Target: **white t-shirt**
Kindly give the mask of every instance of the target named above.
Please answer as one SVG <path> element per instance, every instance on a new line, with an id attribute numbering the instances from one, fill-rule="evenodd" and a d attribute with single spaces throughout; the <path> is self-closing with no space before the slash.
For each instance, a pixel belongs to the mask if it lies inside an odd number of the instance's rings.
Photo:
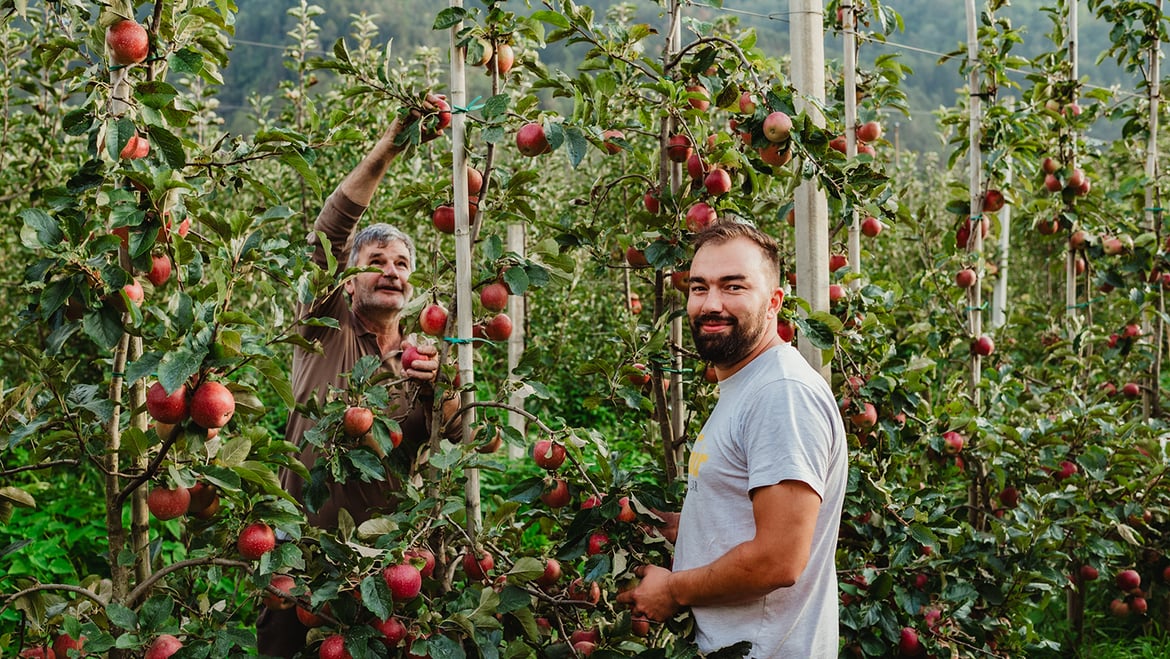
<path id="1" fill-rule="evenodd" d="M 693 607 L 699 648 L 706 653 L 744 641 L 752 642 L 751 658 L 834 658 L 838 656 L 838 590 L 834 558 L 847 479 L 847 446 L 841 417 L 830 387 L 790 344 L 782 344 L 760 355 L 733 376 L 720 382 L 720 398 L 694 445 L 689 462 L 688 490 L 680 519 L 673 569 L 682 570 L 705 566 L 756 535 L 750 490 L 788 480 L 806 482 L 821 498 L 808 566 L 792 587 L 778 589 L 762 598 L 736 605 Z"/>

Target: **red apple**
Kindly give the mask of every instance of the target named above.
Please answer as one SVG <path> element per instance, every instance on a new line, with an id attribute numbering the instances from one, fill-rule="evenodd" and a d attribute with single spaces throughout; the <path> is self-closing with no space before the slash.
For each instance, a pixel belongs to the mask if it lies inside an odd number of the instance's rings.
<path id="1" fill-rule="evenodd" d="M 1130 605 L 1123 600 L 1115 598 L 1109 603 L 1109 609 L 1112 616 L 1119 618 L 1124 618 L 1130 615 Z"/>
<path id="2" fill-rule="evenodd" d="M 161 286 L 168 280 L 172 272 L 172 264 L 168 255 L 164 254 L 156 254 L 152 256 L 152 265 L 151 269 L 147 275 L 147 279 L 156 287 Z"/>
<path id="3" fill-rule="evenodd" d="M 339 634 L 334 634 L 325 639 L 319 649 L 319 655 L 320 659 L 352 659 L 352 655 L 345 649 L 345 637 Z"/>
<path id="4" fill-rule="evenodd" d="M 697 153 L 691 153 L 686 160 L 686 167 L 688 175 L 692 180 L 704 178 L 708 172 L 708 168 L 701 155 Z"/>
<path id="5" fill-rule="evenodd" d="M 698 202 L 689 209 L 686 215 L 686 221 L 687 229 L 694 233 L 701 232 L 717 220 L 717 213 L 712 207 L 704 202 Z M 718 171 L 722 170 L 714 170 L 713 172 Z"/>
<path id="6" fill-rule="evenodd" d="M 444 306 L 437 303 L 432 303 L 423 309 L 420 315 L 419 320 L 420 329 L 425 333 L 432 336 L 442 336 L 446 328 L 448 320 L 448 313 Z"/>
<path id="7" fill-rule="evenodd" d="M 997 189 L 988 189 L 983 198 L 982 205 L 983 212 L 996 212 L 1004 207 L 1006 201 L 1003 194 Z"/>
<path id="8" fill-rule="evenodd" d="M 921 644 L 916 630 L 910 627 L 905 627 L 900 631 L 899 646 L 899 650 L 903 656 L 910 657 L 916 657 L 921 655 L 924 649 Z"/>
<path id="9" fill-rule="evenodd" d="M 844 254 L 835 253 L 830 255 L 829 260 L 829 272 L 835 272 L 848 266 L 848 257 Z"/>
<path id="10" fill-rule="evenodd" d="M 974 340 L 971 345 L 971 350 L 974 354 L 982 356 L 990 356 L 994 351 L 995 346 L 993 340 L 990 336 L 984 335 Z"/>
<path id="11" fill-rule="evenodd" d="M 462 562 L 463 569 L 469 578 L 477 580 L 483 580 L 494 567 L 494 560 L 489 552 L 484 551 L 478 558 L 474 552 L 470 551 L 463 555 Z"/>
<path id="12" fill-rule="evenodd" d="M 792 342 L 795 336 L 795 326 L 790 320 L 779 318 L 777 320 L 777 335 L 783 340 L 788 343 Z"/>
<path id="13" fill-rule="evenodd" d="M 234 415 L 235 407 L 235 401 L 234 396 L 228 388 L 221 383 L 214 381 L 205 381 L 197 387 L 190 399 L 190 417 L 199 426 L 206 429 L 220 428 L 227 424 Z"/>
<path id="14" fill-rule="evenodd" d="M 775 111 L 769 114 L 765 119 L 763 123 L 763 132 L 766 139 L 774 143 L 781 143 L 787 141 L 790 137 L 793 126 L 792 120 L 785 112 Z"/>
<path id="15" fill-rule="evenodd" d="M 147 506 L 152 515 L 160 520 L 168 520 L 177 518 L 187 513 L 190 502 L 190 493 L 186 487 L 178 487 L 173 489 L 162 487 L 153 487 L 147 495 Z"/>
<path id="16" fill-rule="evenodd" d="M 541 439 L 534 442 L 532 455 L 535 462 L 540 467 L 549 471 L 554 471 L 560 468 L 567 456 L 564 446 L 549 439 Z"/>
<path id="17" fill-rule="evenodd" d="M 1122 394 L 1128 398 L 1139 398 L 1142 394 L 1140 385 L 1135 382 L 1128 382 L 1122 386 Z"/>
<path id="18" fill-rule="evenodd" d="M 496 46 L 494 54 L 494 66 L 497 72 L 501 75 L 508 73 L 514 65 L 515 56 L 514 51 L 511 45 L 506 43 L 501 43 Z M 493 66 L 493 62 L 489 61 L 488 66 L 489 73 Z"/>
<path id="19" fill-rule="evenodd" d="M 611 155 L 617 154 L 623 150 L 622 146 L 614 140 L 624 140 L 624 134 L 621 130 L 611 129 L 602 132 L 603 147 L 606 152 Z"/>
<path id="20" fill-rule="evenodd" d="M 189 411 L 186 385 L 181 385 L 172 393 L 168 394 L 162 384 L 156 381 L 148 389 L 146 397 L 146 408 L 149 415 L 157 421 L 169 424 L 177 424 L 186 419 Z"/>
<path id="21" fill-rule="evenodd" d="M 969 288 L 975 285 L 978 279 L 976 271 L 972 268 L 965 268 L 956 273 L 955 280 L 956 285 L 960 288 Z"/>
<path id="22" fill-rule="evenodd" d="M 244 528 L 237 541 L 237 549 L 242 556 L 249 560 L 257 560 L 275 547 L 275 534 L 271 527 L 262 522 L 255 522 Z"/>
<path id="23" fill-rule="evenodd" d="M 559 562 L 553 558 L 548 558 L 545 569 L 541 576 L 536 579 L 534 583 L 543 588 L 550 588 L 562 577 L 562 568 Z"/>
<path id="24" fill-rule="evenodd" d="M 421 359 L 425 359 L 419 352 L 416 346 L 407 344 L 403 350 L 401 357 L 401 362 L 403 370 L 409 370 L 413 368 L 414 362 Z"/>
<path id="25" fill-rule="evenodd" d="M 372 624 L 373 628 L 382 634 L 382 642 L 389 648 L 397 647 L 407 635 L 407 628 L 397 617 L 391 616 L 390 618 Z"/>
<path id="26" fill-rule="evenodd" d="M 1014 508 L 1018 505 L 1019 497 L 1019 492 L 1014 486 L 1005 486 L 998 496 L 1001 505 L 1007 508 Z"/>
<path id="27" fill-rule="evenodd" d="M 628 496 L 624 496 L 619 499 L 619 511 L 615 519 L 620 522 L 630 523 L 635 521 L 637 516 L 630 503 L 630 500 Z"/>
<path id="28" fill-rule="evenodd" d="M 758 151 L 761 159 L 764 163 L 774 167 L 780 167 L 786 164 L 791 160 L 792 152 L 790 148 L 781 149 L 782 144 L 776 143 L 771 143 Z"/>
<path id="29" fill-rule="evenodd" d="M 567 589 L 566 594 L 569 599 L 597 604 L 600 600 L 601 595 L 599 583 L 593 581 L 587 582 L 583 579 L 579 577 L 572 581 Z"/>
<path id="30" fill-rule="evenodd" d="M 652 214 L 657 215 L 661 209 L 660 201 L 658 195 L 657 190 L 649 190 L 643 195 L 643 200 L 646 210 Z"/>
<path id="31" fill-rule="evenodd" d="M 374 420 L 374 413 L 368 408 L 360 406 L 352 406 L 347 408 L 344 414 L 342 423 L 345 434 L 351 437 L 359 437 L 365 435 L 372 428 Z"/>
<path id="32" fill-rule="evenodd" d="M 383 569 L 382 576 L 395 602 L 403 602 L 411 600 L 417 597 L 421 591 L 422 583 L 422 576 L 420 570 L 410 563 L 402 563 L 389 566 Z"/>
<path id="33" fill-rule="evenodd" d="M 432 224 L 438 231 L 448 234 L 453 234 L 455 230 L 455 218 L 453 205 L 444 204 L 435 208 L 432 214 Z"/>
<path id="34" fill-rule="evenodd" d="M 1044 186 L 1047 191 L 1052 193 L 1059 192 L 1062 188 L 1062 184 L 1057 176 L 1053 174 L 1046 174 L 1044 178 Z"/>
<path id="35" fill-rule="evenodd" d="M 706 88 L 701 85 L 693 84 L 686 87 L 688 94 L 688 102 L 691 107 L 701 111 L 706 111 L 710 105 L 709 94 Z"/>
<path id="36" fill-rule="evenodd" d="M 1118 589 L 1128 593 L 1141 587 L 1141 576 L 1136 570 L 1130 569 L 1119 571 L 1115 578 L 1115 583 Z"/>
<path id="37" fill-rule="evenodd" d="M 551 151 L 550 145 L 548 141 L 542 124 L 538 123 L 528 123 L 521 127 L 517 133 L 516 138 L 517 148 L 523 156 L 534 157 Z"/>
<path id="38" fill-rule="evenodd" d="M 841 153 L 846 153 L 847 147 L 847 142 L 845 136 L 841 135 L 833 138 L 829 144 L 830 148 Z"/>
<path id="39" fill-rule="evenodd" d="M 1046 174 L 1054 174 L 1059 171 L 1062 165 L 1056 160 L 1050 157 L 1046 157 L 1041 164 L 1042 171 Z"/>
<path id="40" fill-rule="evenodd" d="M 830 303 L 838 302 L 846 297 L 846 291 L 844 287 L 839 284 L 831 284 L 829 287 L 829 297 Z"/>
<path id="41" fill-rule="evenodd" d="M 295 607 L 295 601 L 270 592 L 265 592 L 262 602 L 267 608 L 277 610 L 287 610 Z M 269 584 L 270 588 L 285 594 L 290 594 L 295 585 L 295 580 L 290 576 L 286 574 L 277 574 L 272 577 Z"/>
<path id="42" fill-rule="evenodd" d="M 869 402 L 864 402 L 860 404 L 862 409 L 850 416 L 850 422 L 859 429 L 866 430 L 876 425 L 878 416 L 875 406 Z"/>
<path id="43" fill-rule="evenodd" d="M 499 281 L 495 281 L 485 286 L 480 292 L 480 300 L 483 307 L 491 311 L 501 311 L 506 308 L 509 294 L 509 289 L 505 284 Z"/>
<path id="44" fill-rule="evenodd" d="M 1088 564 L 1080 566 L 1079 571 L 1080 578 L 1084 581 L 1091 581 L 1096 580 L 1099 576 L 1099 571 L 1094 567 Z"/>
<path id="45" fill-rule="evenodd" d="M 549 483 L 548 488 L 540 496 L 541 501 L 550 508 L 560 508 L 568 505 L 571 501 L 571 494 L 566 481 L 557 477 Z"/>
<path id="46" fill-rule="evenodd" d="M 732 181 L 728 172 L 723 169 L 713 169 L 707 175 L 704 180 L 704 185 L 709 195 L 718 196 L 725 194 L 731 190 L 732 185 Z"/>
<path id="47" fill-rule="evenodd" d="M 627 263 L 634 268 L 639 268 L 648 267 L 649 263 L 643 251 L 632 246 L 627 249 L 625 254 Z"/>
<path id="48" fill-rule="evenodd" d="M 429 578 L 433 574 L 436 564 L 436 559 L 434 553 L 425 548 L 416 548 L 404 551 L 404 559 L 408 561 L 416 567 L 423 578 Z M 423 564 L 421 568 L 416 565 L 420 560 Z"/>
<path id="49" fill-rule="evenodd" d="M 675 289 L 684 294 L 689 294 L 689 270 L 675 270 L 670 274 L 671 286 Z"/>
<path id="50" fill-rule="evenodd" d="M 499 341 L 507 340 L 511 335 L 513 327 L 510 317 L 504 313 L 500 313 L 490 319 L 486 325 L 484 330 L 487 337 L 492 340 Z"/>
<path id="51" fill-rule="evenodd" d="M 145 28 L 133 20 L 123 19 L 116 22 L 107 28 L 105 39 L 111 60 L 114 64 L 122 66 L 139 63 L 145 60 L 149 52 L 149 37 Z"/>
<path id="52" fill-rule="evenodd" d="M 122 289 L 128 299 L 136 305 L 140 305 L 144 299 L 144 292 L 141 284 L 134 279 L 132 279 Z"/>
<path id="53" fill-rule="evenodd" d="M 942 437 L 944 441 L 944 451 L 950 455 L 954 455 L 962 451 L 965 444 L 965 439 L 962 434 L 952 430 L 943 433 Z"/>
<path id="54" fill-rule="evenodd" d="M 83 648 L 86 637 L 84 636 L 75 639 L 66 633 L 62 633 L 55 638 L 52 648 L 54 654 L 61 659 L 67 659 L 70 657 L 69 650 L 76 650 L 79 656 L 84 656 L 84 652 Z"/>
<path id="55" fill-rule="evenodd" d="M 1059 463 L 1059 469 L 1055 474 L 1056 480 L 1064 480 L 1070 478 L 1080 470 L 1074 461 L 1064 460 Z"/>
<path id="56" fill-rule="evenodd" d="M 746 91 L 742 92 L 738 102 L 739 111 L 743 114 L 752 114 L 756 111 L 757 105 L 751 93 Z"/>
<path id="57" fill-rule="evenodd" d="M 683 163 L 691 156 L 693 148 L 691 138 L 683 133 L 669 137 L 667 145 L 667 156 L 672 162 Z"/>
<path id="58" fill-rule="evenodd" d="M 860 231 L 866 236 L 872 238 L 877 236 L 882 230 L 883 226 L 880 220 L 872 216 L 867 216 L 860 224 Z"/>
<path id="59" fill-rule="evenodd" d="M 881 138 L 882 130 L 880 123 L 873 121 L 869 121 L 857 127 L 855 135 L 859 141 L 866 143 L 872 143 Z"/>

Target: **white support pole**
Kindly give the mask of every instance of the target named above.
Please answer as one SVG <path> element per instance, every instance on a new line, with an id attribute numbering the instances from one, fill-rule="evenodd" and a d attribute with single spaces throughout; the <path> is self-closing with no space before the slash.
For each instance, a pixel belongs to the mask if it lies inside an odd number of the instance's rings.
<path id="1" fill-rule="evenodd" d="M 1069 246 L 1066 251 L 1065 284 L 1066 315 L 1069 320 L 1075 319 L 1078 314 L 1077 275 L 1075 268 L 1076 251 Z M 1070 81 L 1077 81 L 1079 75 L 1078 56 L 1078 0 L 1070 0 L 1068 4 L 1068 38 L 1067 45 L 1069 61 L 1071 69 Z M 1069 167 L 1075 167 L 1077 159 L 1076 144 L 1077 136 L 1074 132 L 1070 137 L 1070 158 Z M 1074 93 L 1070 101 L 1074 103 L 1078 102 L 1079 93 Z"/>
<path id="2" fill-rule="evenodd" d="M 828 292 L 828 210 L 826 193 L 813 181 L 805 180 L 798 186 L 794 198 L 796 222 L 796 263 L 798 295 L 807 301 L 812 311 L 827 312 L 829 307 Z M 798 110 L 806 111 L 816 125 L 823 127 L 825 120 L 816 103 L 824 104 L 825 98 L 823 3 L 819 0 L 790 0 L 790 40 L 792 56 L 792 79 L 800 100 L 802 97 L 816 102 L 799 102 Z M 820 350 L 808 341 L 800 341 L 799 348 L 802 356 L 828 380 L 830 375 L 830 369 Z"/>
<path id="3" fill-rule="evenodd" d="M 997 277 L 994 285 L 991 315 L 991 324 L 993 328 L 1002 328 L 1006 323 L 1006 310 L 1008 290 L 1010 235 L 1010 226 L 1012 210 L 1011 205 L 1005 205 L 1000 212 L 999 258 L 998 262 Z M 1012 160 L 1008 157 L 1004 182 L 1006 188 L 1010 189 L 1013 175 Z"/>
<path id="4" fill-rule="evenodd" d="M 978 14 L 974 0 L 966 0 L 967 16 L 967 34 L 969 114 L 968 136 L 969 144 L 969 217 L 970 230 L 969 252 L 976 256 L 977 281 L 982 281 L 985 275 L 982 227 L 982 158 L 980 146 L 982 112 L 978 36 Z M 982 299 L 981 286 L 968 287 L 967 300 L 968 331 L 972 341 L 979 338 L 982 333 Z M 972 403 L 979 407 L 979 385 L 981 378 L 981 356 L 972 351 L 970 360 L 971 392 Z"/>
<path id="5" fill-rule="evenodd" d="M 852 158 L 857 154 L 856 128 L 858 123 L 857 112 L 857 47 L 855 9 L 852 0 L 842 0 L 841 13 L 844 24 L 844 115 L 847 157 Z M 853 208 L 848 233 L 848 257 L 852 273 L 861 274 L 860 214 L 857 208 Z M 856 291 L 860 289 L 862 281 L 859 277 L 850 282 L 852 290 Z"/>
<path id="6" fill-rule="evenodd" d="M 1158 151 L 1159 118 L 1161 99 L 1160 61 L 1161 41 L 1156 37 L 1149 52 L 1148 118 L 1148 142 L 1144 172 L 1147 182 L 1144 199 L 1145 205 L 1146 229 L 1153 232 L 1155 236 L 1165 239 L 1161 225 L 1163 211 L 1157 209 L 1162 205 L 1157 185 L 1159 149 Z M 1143 391 L 1143 410 L 1145 419 L 1160 414 L 1159 385 L 1162 370 L 1163 336 L 1166 330 L 1165 315 L 1165 292 L 1158 297 L 1159 313 L 1156 320 L 1148 320 L 1148 315 L 1143 318 L 1143 329 L 1146 336 L 1150 336 L 1151 344 L 1155 352 L 1152 368 Z M 1158 16 L 1164 16 L 1164 2 L 1160 0 Z"/>
<path id="7" fill-rule="evenodd" d="M 513 331 L 508 341 L 508 378 L 513 379 L 513 372 L 523 356 L 525 347 L 526 305 L 527 297 L 522 295 L 511 295 L 508 299 L 507 314 L 513 321 Z M 508 250 L 523 257 L 526 253 L 526 232 L 524 223 L 515 222 L 508 224 L 506 240 Z M 508 411 L 508 425 L 518 431 L 522 436 L 526 436 L 527 417 L 515 411 Z M 525 389 L 512 390 L 508 403 L 515 408 L 523 408 L 527 393 Z M 521 446 L 510 445 L 509 456 L 515 460 L 524 456 L 524 450 Z"/>
<path id="8" fill-rule="evenodd" d="M 452 115 L 452 175 L 454 186 L 456 269 L 456 314 L 457 336 L 467 340 L 472 336 L 472 307 L 471 219 L 469 215 L 465 137 L 465 115 L 461 111 Z M 466 107 L 465 59 L 463 51 L 457 44 L 461 23 L 450 27 L 450 72 L 451 76 L 450 103 L 453 107 Z M 477 536 L 482 524 L 479 470 L 469 468 L 465 473 L 465 499 L 467 515 L 466 527 L 473 538 Z M 474 383 L 473 348 L 471 342 L 461 341 L 457 345 L 458 367 L 461 382 L 465 385 Z M 473 412 L 469 408 L 462 416 L 462 435 L 465 445 L 471 443 Z M 470 387 L 461 394 L 462 407 L 466 407 L 475 401 L 474 389 Z M 451 0 L 450 7 L 462 7 L 462 0 Z"/>

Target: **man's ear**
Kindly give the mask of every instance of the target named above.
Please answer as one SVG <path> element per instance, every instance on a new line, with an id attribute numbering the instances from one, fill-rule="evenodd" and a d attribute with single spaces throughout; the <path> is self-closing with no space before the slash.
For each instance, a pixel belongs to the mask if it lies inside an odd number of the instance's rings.
<path id="1" fill-rule="evenodd" d="M 343 289 L 346 294 L 352 296 L 354 289 L 354 283 L 355 279 L 351 277 L 345 281 L 343 285 Z"/>
<path id="2" fill-rule="evenodd" d="M 782 288 L 778 287 L 774 289 L 767 308 L 767 317 L 774 318 L 778 316 L 782 305 L 785 294 Z"/>

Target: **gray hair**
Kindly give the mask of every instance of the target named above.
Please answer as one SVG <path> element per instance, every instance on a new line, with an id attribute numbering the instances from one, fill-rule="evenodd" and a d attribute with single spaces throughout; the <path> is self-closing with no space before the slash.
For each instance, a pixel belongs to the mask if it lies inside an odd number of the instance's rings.
<path id="1" fill-rule="evenodd" d="M 412 239 L 402 231 L 386 223 L 379 222 L 368 226 L 359 231 L 352 240 L 347 266 L 351 268 L 357 265 L 359 252 L 365 245 L 372 244 L 384 246 L 394 240 L 402 241 L 408 250 L 410 261 L 410 267 L 414 269 L 416 262 L 416 250 Z"/>

